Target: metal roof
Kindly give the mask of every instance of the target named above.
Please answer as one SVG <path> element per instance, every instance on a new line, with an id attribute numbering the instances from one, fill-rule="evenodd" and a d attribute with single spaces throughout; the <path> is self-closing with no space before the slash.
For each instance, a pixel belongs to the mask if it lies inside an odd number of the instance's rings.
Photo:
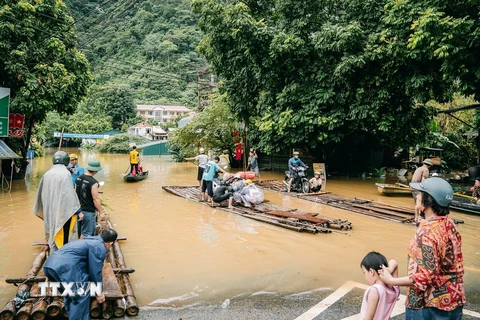
<path id="1" fill-rule="evenodd" d="M 160 144 L 167 143 L 167 140 L 159 140 L 155 141 L 148 143 L 137 146 L 137 149 L 141 149 L 151 146 Z"/>
<path id="2" fill-rule="evenodd" d="M 16 159 L 21 158 L 21 157 L 9 148 L 4 141 L 0 140 L 0 159 Z"/>

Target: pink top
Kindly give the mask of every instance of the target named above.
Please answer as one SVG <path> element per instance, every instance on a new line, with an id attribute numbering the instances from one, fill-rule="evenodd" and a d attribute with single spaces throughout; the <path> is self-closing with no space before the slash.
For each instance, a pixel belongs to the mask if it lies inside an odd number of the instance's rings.
<path id="1" fill-rule="evenodd" d="M 399 297 L 400 291 L 399 286 L 394 286 L 392 290 L 381 284 L 375 284 L 369 287 L 366 291 L 363 298 L 360 315 L 360 319 L 364 319 L 364 317 L 367 311 L 368 295 L 369 291 L 373 288 L 377 290 L 379 298 L 375 314 L 372 320 L 386 320 L 390 319 L 390 315 L 392 312 L 398 297 Z"/>

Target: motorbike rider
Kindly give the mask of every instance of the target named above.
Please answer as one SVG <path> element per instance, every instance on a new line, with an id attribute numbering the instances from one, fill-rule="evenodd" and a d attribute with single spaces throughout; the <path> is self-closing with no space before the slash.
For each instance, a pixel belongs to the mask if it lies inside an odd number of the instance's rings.
<path id="1" fill-rule="evenodd" d="M 289 159 L 288 164 L 290 175 L 290 179 L 288 184 L 288 188 L 287 190 L 290 194 L 291 186 L 296 176 L 296 168 L 299 167 L 307 168 L 307 167 L 299 158 L 299 154 L 298 150 L 293 152 L 293 157 Z"/>

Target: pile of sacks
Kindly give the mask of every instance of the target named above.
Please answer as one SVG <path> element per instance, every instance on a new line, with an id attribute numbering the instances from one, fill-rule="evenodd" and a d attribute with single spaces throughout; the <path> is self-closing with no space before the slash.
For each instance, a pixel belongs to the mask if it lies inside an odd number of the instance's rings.
<path id="1" fill-rule="evenodd" d="M 233 193 L 233 198 L 235 202 L 239 203 L 243 203 L 244 206 L 249 207 L 262 203 L 264 200 L 264 195 L 263 191 L 253 184 L 251 180 L 245 180 L 241 179 L 240 175 L 236 175 L 232 176 L 225 174 L 223 178 L 225 182 L 232 181 L 230 186 Z"/>

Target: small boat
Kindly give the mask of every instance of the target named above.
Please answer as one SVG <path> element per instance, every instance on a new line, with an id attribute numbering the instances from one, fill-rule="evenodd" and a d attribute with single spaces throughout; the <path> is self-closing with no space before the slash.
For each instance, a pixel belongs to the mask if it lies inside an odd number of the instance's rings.
<path id="1" fill-rule="evenodd" d="M 124 180 L 127 182 L 135 182 L 143 180 L 147 178 L 148 176 L 148 171 L 144 171 L 139 174 L 135 175 L 133 175 L 130 173 L 124 175 Z"/>
<path id="2" fill-rule="evenodd" d="M 388 184 L 376 183 L 375 185 L 377 186 L 377 190 L 381 193 L 388 196 L 394 196 L 401 195 L 401 196 L 408 195 L 406 196 L 411 195 L 411 191 L 410 188 L 404 185 L 400 184 Z"/>
<path id="3" fill-rule="evenodd" d="M 456 192 L 455 191 L 454 196 L 452 202 L 450 203 L 450 207 L 455 210 L 463 212 L 476 214 L 480 214 L 480 205 L 477 204 L 477 199 L 474 197 L 460 193 Z"/>
<path id="4" fill-rule="evenodd" d="M 238 174 L 240 174 L 241 178 L 244 179 L 248 179 L 253 180 L 255 177 L 255 172 L 253 171 L 242 171 L 237 173 Z"/>

